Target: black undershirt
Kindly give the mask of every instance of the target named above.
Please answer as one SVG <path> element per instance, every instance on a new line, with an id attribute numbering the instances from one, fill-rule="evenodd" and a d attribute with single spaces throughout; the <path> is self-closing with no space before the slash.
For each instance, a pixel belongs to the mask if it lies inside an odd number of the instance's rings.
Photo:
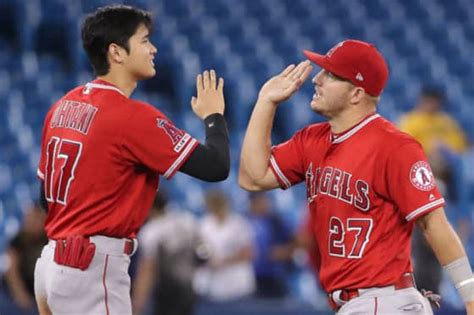
<path id="1" fill-rule="evenodd" d="M 221 181 L 227 178 L 229 174 L 230 168 L 229 137 L 225 120 L 222 114 L 212 114 L 204 120 L 206 136 L 206 140 L 205 145 L 199 144 L 197 148 L 193 151 L 187 160 L 180 169 L 180 171 L 194 177 L 210 182 Z"/>

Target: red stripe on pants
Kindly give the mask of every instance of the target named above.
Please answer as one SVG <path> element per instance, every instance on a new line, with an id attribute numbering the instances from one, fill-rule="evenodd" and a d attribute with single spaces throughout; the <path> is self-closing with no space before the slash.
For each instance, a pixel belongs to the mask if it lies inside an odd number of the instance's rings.
<path id="1" fill-rule="evenodd" d="M 109 315 L 108 299 L 108 295 L 106 283 L 106 275 L 108 263 L 108 259 L 109 255 L 106 255 L 105 263 L 104 267 L 103 276 L 103 280 L 104 294 L 105 300 L 106 314 Z"/>

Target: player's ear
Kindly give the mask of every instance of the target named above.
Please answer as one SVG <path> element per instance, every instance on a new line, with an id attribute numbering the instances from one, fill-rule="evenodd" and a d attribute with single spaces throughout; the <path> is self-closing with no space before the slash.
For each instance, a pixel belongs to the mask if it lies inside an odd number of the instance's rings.
<path id="1" fill-rule="evenodd" d="M 365 90 L 361 87 L 353 87 L 353 88 L 350 92 L 350 103 L 355 105 L 360 103 L 365 96 Z"/>
<path id="2" fill-rule="evenodd" d="M 108 48 L 108 56 L 112 62 L 120 64 L 123 63 L 126 53 L 125 49 L 118 45 L 114 43 L 111 43 Z"/>

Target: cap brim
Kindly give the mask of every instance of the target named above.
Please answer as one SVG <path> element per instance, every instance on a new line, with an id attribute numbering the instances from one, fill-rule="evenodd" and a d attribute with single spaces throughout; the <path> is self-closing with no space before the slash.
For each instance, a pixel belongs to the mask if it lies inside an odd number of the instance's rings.
<path id="1" fill-rule="evenodd" d="M 328 65 L 329 66 L 327 61 L 325 55 L 318 54 L 314 52 L 308 50 L 304 50 L 303 52 L 307 59 L 316 64 L 322 68 L 327 69 Z"/>
<path id="2" fill-rule="evenodd" d="M 303 51 L 304 54 L 309 60 L 317 65 L 323 69 L 334 74 L 335 75 L 353 82 L 353 81 L 348 78 L 339 70 L 334 65 L 330 63 L 327 57 L 327 56 L 316 53 L 306 50 Z"/>

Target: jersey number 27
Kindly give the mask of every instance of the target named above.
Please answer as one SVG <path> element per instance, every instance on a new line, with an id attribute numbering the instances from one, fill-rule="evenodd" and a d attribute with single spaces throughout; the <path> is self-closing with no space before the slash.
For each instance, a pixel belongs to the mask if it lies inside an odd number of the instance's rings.
<path id="1" fill-rule="evenodd" d="M 71 184 L 74 179 L 74 173 L 81 155 L 82 149 L 82 143 L 66 139 L 61 139 L 57 137 L 52 137 L 48 143 L 46 152 L 47 156 L 45 171 L 45 197 L 48 202 L 57 202 L 66 206 L 69 189 Z M 58 174 L 55 172 L 61 172 Z"/>
<path id="2" fill-rule="evenodd" d="M 329 255 L 339 257 L 345 257 L 353 259 L 358 259 L 362 258 L 365 248 L 370 239 L 370 235 L 372 231 L 373 221 L 372 219 L 358 218 L 348 218 L 345 223 L 339 218 L 334 216 L 330 218 L 329 227 Z M 348 242 L 347 237 L 352 230 L 356 232 L 351 250 L 347 255 L 346 251 L 346 242 Z"/>

